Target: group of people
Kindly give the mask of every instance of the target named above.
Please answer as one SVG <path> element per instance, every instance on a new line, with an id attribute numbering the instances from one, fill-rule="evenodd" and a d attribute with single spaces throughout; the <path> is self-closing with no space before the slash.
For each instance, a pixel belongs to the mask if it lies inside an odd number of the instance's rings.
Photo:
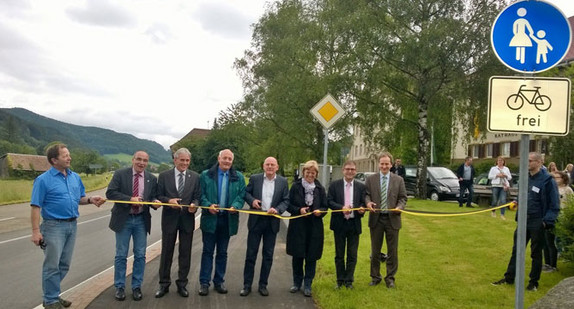
<path id="1" fill-rule="evenodd" d="M 176 241 L 179 238 L 178 252 L 177 293 L 182 297 L 190 296 L 187 289 L 196 211 L 201 208 L 202 249 L 199 277 L 199 295 L 207 297 L 211 284 L 217 293 L 226 294 L 225 277 L 227 266 L 227 251 L 230 238 L 239 231 L 239 211 L 246 203 L 251 210 L 259 213 L 249 214 L 243 288 L 239 295 L 246 296 L 251 293 L 258 250 L 262 241 L 262 260 L 258 283 L 258 292 L 263 296 L 270 295 L 267 289 L 277 234 L 281 225 L 278 216 L 287 210 L 291 215 L 288 226 L 286 251 L 292 258 L 293 283 L 289 291 L 295 293 L 302 290 L 305 296 L 310 297 L 317 261 L 322 257 L 324 237 L 323 218 L 329 208 L 333 210 L 330 225 L 335 239 L 336 288 L 353 288 L 354 277 L 362 218 L 366 211 L 370 212 L 368 224 L 371 236 L 371 287 L 384 281 L 388 288 L 395 288 L 395 277 L 398 267 L 398 237 L 401 226 L 401 214 L 393 209 L 404 209 L 407 199 L 403 178 L 392 172 L 392 156 L 388 152 L 379 156 L 379 173 L 369 176 L 364 184 L 356 180 L 356 163 L 348 160 L 343 167 L 343 178 L 332 183 L 327 190 L 317 179 L 319 168 L 317 162 L 312 160 L 304 164 L 301 177 L 289 188 L 286 178 L 276 174 L 280 166 L 274 157 L 267 157 L 263 164 L 263 173 L 251 175 L 247 187 L 243 174 L 233 167 L 234 153 L 228 149 L 220 151 L 215 165 L 199 174 L 190 170 L 191 154 L 186 148 L 178 149 L 173 156 L 174 168 L 160 173 L 157 178 L 146 169 L 149 162 L 149 155 L 144 151 L 134 152 L 132 166 L 115 172 L 107 188 L 106 197 L 86 195 L 81 178 L 70 169 L 71 156 L 65 144 L 56 144 L 47 149 L 47 159 L 53 167 L 34 181 L 31 203 L 32 241 L 43 249 L 45 257 L 42 272 L 43 304 L 46 308 L 70 307 L 71 302 L 60 297 L 60 284 L 69 270 L 75 241 L 79 205 L 93 204 L 99 207 L 108 199 L 114 201 L 109 226 L 115 233 L 114 287 L 116 300 L 123 301 L 126 297 L 126 273 L 128 249 L 132 241 L 134 259 L 131 284 L 132 298 L 138 302 L 143 296 L 141 288 L 144 274 L 147 237 L 151 229 L 151 209 L 162 207 L 162 247 L 159 272 L 159 287 L 155 294 L 156 299 L 168 294 L 171 283 L 171 269 Z M 382 277 L 380 269 L 383 238 L 387 241 L 386 277 Z"/>

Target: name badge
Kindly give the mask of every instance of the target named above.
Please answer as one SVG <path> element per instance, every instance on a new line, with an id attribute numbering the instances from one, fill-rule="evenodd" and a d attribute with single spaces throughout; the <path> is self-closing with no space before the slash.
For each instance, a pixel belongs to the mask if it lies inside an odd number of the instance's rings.
<path id="1" fill-rule="evenodd" d="M 538 187 L 534 186 L 532 186 L 532 191 L 536 192 L 534 193 L 539 193 L 540 191 L 540 189 Z"/>

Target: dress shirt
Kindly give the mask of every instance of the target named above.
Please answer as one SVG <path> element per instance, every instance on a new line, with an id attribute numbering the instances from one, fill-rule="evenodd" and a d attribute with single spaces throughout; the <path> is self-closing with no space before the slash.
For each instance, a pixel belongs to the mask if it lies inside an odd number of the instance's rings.
<path id="1" fill-rule="evenodd" d="M 271 205 L 274 191 L 276 175 L 274 175 L 273 179 L 269 180 L 264 174 L 264 178 L 262 192 L 262 197 L 261 204 L 262 210 L 267 211 L 271 208 Z"/>

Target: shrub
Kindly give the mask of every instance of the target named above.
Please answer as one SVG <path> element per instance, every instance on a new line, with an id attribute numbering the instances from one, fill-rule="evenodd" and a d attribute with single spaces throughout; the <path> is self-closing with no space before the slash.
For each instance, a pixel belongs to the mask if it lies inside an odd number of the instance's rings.
<path id="1" fill-rule="evenodd" d="M 570 194 L 567 198 L 566 203 L 566 208 L 562 210 L 559 216 L 558 221 L 556 225 L 556 234 L 559 241 L 559 245 L 562 249 L 561 257 L 570 263 L 574 262 L 574 195 Z"/>

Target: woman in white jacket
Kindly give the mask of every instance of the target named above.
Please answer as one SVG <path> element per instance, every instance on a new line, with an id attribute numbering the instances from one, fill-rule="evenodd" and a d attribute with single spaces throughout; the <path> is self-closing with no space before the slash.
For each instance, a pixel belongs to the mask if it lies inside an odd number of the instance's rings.
<path id="1" fill-rule="evenodd" d="M 510 181 L 512 178 L 510 171 L 505 165 L 505 159 L 500 155 L 497 159 L 497 164 L 490 169 L 488 177 L 491 181 L 492 191 L 492 201 L 491 206 L 494 207 L 502 205 L 506 203 L 506 199 L 507 193 L 510 187 Z M 505 220 L 505 208 L 500 208 L 501 215 L 501 219 Z M 496 218 L 495 210 L 492 210 L 492 216 Z"/>

